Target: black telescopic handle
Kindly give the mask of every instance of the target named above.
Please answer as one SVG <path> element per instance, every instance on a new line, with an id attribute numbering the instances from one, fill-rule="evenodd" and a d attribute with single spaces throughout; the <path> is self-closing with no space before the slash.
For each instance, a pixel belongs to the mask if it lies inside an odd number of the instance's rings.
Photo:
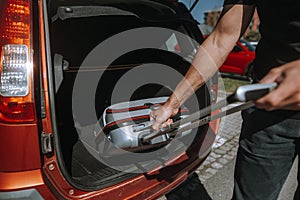
<path id="1" fill-rule="evenodd" d="M 230 103 L 239 102 L 245 102 L 258 100 L 260 98 L 268 94 L 268 93 L 276 88 L 278 84 L 276 83 L 270 83 L 266 84 L 256 83 L 258 84 L 253 84 L 240 86 L 237 88 L 235 92 L 227 97 L 227 101 L 230 105 Z"/>
<path id="2" fill-rule="evenodd" d="M 158 136 L 168 132 L 177 128 L 182 124 L 188 123 L 192 123 L 203 118 L 204 117 L 208 115 L 213 111 L 220 109 L 229 104 L 231 104 L 237 102 L 243 102 L 252 103 L 248 101 L 251 101 L 256 100 L 264 96 L 277 87 L 277 83 L 266 84 L 262 84 L 258 83 L 259 84 L 254 84 L 239 86 L 234 93 L 228 96 L 227 98 L 220 101 L 215 104 L 212 105 L 204 108 L 199 111 L 196 112 L 187 117 L 177 121 L 157 131 L 154 131 L 147 135 L 142 138 L 143 141 L 148 141 Z M 243 109 L 248 107 L 250 106 L 245 106 L 247 107 L 238 107 Z M 252 104 L 248 104 L 252 106 L 254 105 Z"/>

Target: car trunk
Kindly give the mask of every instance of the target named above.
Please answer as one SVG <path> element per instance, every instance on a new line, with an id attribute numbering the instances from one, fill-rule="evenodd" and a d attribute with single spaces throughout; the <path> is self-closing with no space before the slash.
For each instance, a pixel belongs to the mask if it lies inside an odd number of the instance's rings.
<path id="1" fill-rule="evenodd" d="M 52 122 L 57 128 L 60 147 L 59 150 L 63 160 L 65 169 L 71 178 L 72 185 L 85 190 L 95 190 L 116 184 L 139 174 L 117 169 L 109 166 L 98 159 L 81 140 L 78 133 L 78 127 L 89 127 L 98 122 L 105 108 L 116 103 L 170 95 L 172 90 L 181 79 L 188 69 L 197 47 L 202 40 L 201 34 L 188 12 L 182 4 L 169 3 L 165 5 L 155 1 L 122 1 L 86 1 L 86 3 L 77 3 L 81 1 L 53 1 L 48 5 L 51 52 L 52 57 L 55 91 L 55 102 L 56 122 Z M 153 67 L 154 75 L 165 80 L 165 84 L 150 82 L 138 86 L 129 95 L 114 95 L 117 85 L 130 71 L 144 66 L 146 70 L 139 70 L 137 76 L 147 78 Z M 113 40 L 113 36 L 123 38 L 115 41 L 133 41 L 137 44 L 141 41 L 151 41 L 146 47 L 133 48 L 120 55 L 116 55 L 114 59 L 107 61 L 105 54 L 124 47 L 124 43 L 115 43 L 108 49 L 100 49 L 96 61 L 88 62 L 92 51 Z M 193 97 L 184 104 L 192 112 L 204 107 L 211 103 L 207 85 L 199 89 Z M 93 116 L 88 113 L 92 105 L 80 104 L 83 112 L 74 114 L 74 104 L 79 104 L 76 100 L 77 87 L 78 83 L 87 92 L 91 90 L 94 91 L 93 96 L 82 94 L 81 98 L 88 98 L 89 102 L 93 102 Z M 147 32 L 142 30 L 151 30 L 156 28 L 162 28 L 167 31 L 153 41 L 151 39 L 151 35 L 142 35 Z M 159 66 L 166 66 L 169 70 L 178 72 L 177 76 L 171 78 L 159 73 Z M 206 133 L 208 127 L 204 126 L 191 133 L 196 141 Z M 131 30 L 141 30 L 136 36 L 136 41 L 119 34 Z M 173 158 L 185 151 L 183 147 L 179 145 L 174 151 Z M 128 85 L 132 84 L 132 79 L 125 80 L 122 84 L 121 90 L 126 90 L 127 81 Z M 86 83 L 77 82 L 80 76 Z M 93 84 L 93 79 L 97 80 L 97 84 Z M 157 147 L 146 151 L 155 151 Z M 122 154 L 115 157 L 122 159 Z"/>

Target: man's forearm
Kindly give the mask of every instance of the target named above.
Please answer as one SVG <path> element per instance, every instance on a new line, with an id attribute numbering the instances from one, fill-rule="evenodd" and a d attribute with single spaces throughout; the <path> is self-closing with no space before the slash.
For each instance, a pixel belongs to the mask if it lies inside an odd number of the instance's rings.
<path id="1" fill-rule="evenodd" d="M 214 30 L 207 39 L 206 39 L 198 50 L 196 55 L 188 71 L 183 80 L 179 83 L 166 103 L 160 108 L 151 112 L 152 119 L 156 119 L 152 127 L 156 130 L 160 127 L 162 127 L 168 123 L 167 120 L 178 112 L 178 108 L 200 87 L 214 74 L 223 63 L 239 38 L 242 35 L 252 18 L 255 7 L 254 5 L 238 5 L 227 5 L 223 8 L 220 19 Z"/>
<path id="2" fill-rule="evenodd" d="M 225 60 L 230 51 L 235 43 L 234 41 L 228 46 L 220 46 L 214 40 L 214 36 L 207 38 L 207 39 L 199 49 L 194 59 L 190 68 L 185 76 L 177 86 L 172 95 L 167 103 L 174 108 L 178 108 L 199 88 L 212 76 L 213 76 Z"/>
<path id="3" fill-rule="evenodd" d="M 200 87 L 214 74 L 223 63 L 239 38 L 244 32 L 246 28 L 249 24 L 252 18 L 256 6 L 236 5 L 228 5 L 223 8 L 220 19 L 213 32 L 207 38 L 199 48 L 190 68 L 185 77 L 178 85 L 169 99 L 166 106 L 170 106 L 174 108 L 178 108 L 181 105 Z"/>

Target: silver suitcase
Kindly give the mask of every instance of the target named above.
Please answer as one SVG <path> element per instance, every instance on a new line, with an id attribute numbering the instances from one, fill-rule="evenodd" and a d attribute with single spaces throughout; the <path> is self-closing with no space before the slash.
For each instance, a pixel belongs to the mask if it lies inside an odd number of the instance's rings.
<path id="1" fill-rule="evenodd" d="M 141 139 L 144 135 L 149 134 L 149 129 L 146 131 L 142 130 L 152 125 L 153 121 L 150 121 L 149 115 L 151 111 L 158 108 L 165 103 L 168 97 L 159 97 L 155 98 L 152 98 L 133 101 L 120 103 L 112 105 L 106 108 L 100 120 L 100 124 L 102 131 L 111 142 L 116 146 L 123 149 L 136 151 L 146 149 L 153 148 L 168 143 L 172 138 L 171 134 L 167 133 L 155 138 L 146 144 L 141 144 Z M 188 116 L 189 112 L 186 107 L 182 106 L 178 114 L 174 117 L 172 121 L 181 119 Z M 192 131 L 188 131 L 183 134 L 186 134 Z"/>

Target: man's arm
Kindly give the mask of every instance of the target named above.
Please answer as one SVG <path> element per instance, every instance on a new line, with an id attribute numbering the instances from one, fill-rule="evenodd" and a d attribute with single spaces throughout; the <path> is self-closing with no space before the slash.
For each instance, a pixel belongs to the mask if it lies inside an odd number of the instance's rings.
<path id="1" fill-rule="evenodd" d="M 252 19 L 255 8 L 253 5 L 245 5 L 238 4 L 234 5 L 225 5 L 218 22 L 214 30 L 207 38 L 199 48 L 193 61 L 184 79 L 179 83 L 166 103 L 160 109 L 153 111 L 150 115 L 151 118 L 156 120 L 152 127 L 155 129 L 159 129 L 160 127 L 170 123 L 169 118 L 178 112 L 178 108 L 200 87 L 213 75 L 224 62 L 236 43 L 244 32 Z"/>

